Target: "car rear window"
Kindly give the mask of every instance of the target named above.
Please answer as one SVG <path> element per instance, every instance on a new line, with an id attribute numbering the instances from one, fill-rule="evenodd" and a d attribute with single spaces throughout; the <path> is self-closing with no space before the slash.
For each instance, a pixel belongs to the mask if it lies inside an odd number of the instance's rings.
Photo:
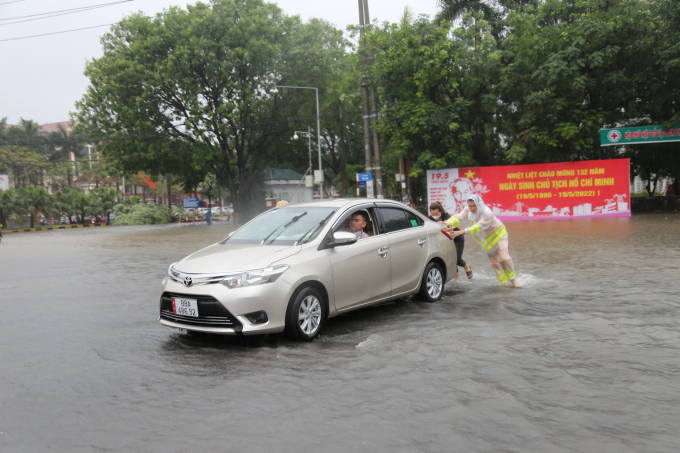
<path id="1" fill-rule="evenodd" d="M 405 229 L 410 228 L 411 224 L 407 218 L 405 211 L 401 209 L 395 208 L 379 208 L 380 214 L 384 222 L 385 227 L 388 233 Z"/>

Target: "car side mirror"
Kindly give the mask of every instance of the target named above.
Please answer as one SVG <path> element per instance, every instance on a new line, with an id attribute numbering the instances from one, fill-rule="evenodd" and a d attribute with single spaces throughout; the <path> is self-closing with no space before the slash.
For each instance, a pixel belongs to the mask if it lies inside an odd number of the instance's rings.
<path id="1" fill-rule="evenodd" d="M 329 245 L 331 248 L 341 246 L 353 244 L 357 241 L 357 237 L 354 233 L 348 232 L 339 231 L 334 233 L 333 234 L 333 242 Z"/>

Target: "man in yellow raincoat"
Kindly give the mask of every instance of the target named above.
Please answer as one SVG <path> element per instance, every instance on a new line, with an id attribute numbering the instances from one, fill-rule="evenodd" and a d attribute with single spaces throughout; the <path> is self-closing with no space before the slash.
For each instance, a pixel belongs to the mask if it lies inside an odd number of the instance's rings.
<path id="1" fill-rule="evenodd" d="M 498 280 L 502 285 L 510 281 L 515 288 L 519 288 L 520 284 L 515 275 L 513 263 L 508 250 L 508 235 L 504 225 L 484 203 L 479 196 L 475 195 L 467 197 L 467 207 L 444 222 L 452 228 L 460 227 L 462 221 L 473 224 L 463 230 L 451 232 L 454 237 L 465 234 L 473 236 L 487 254 L 489 260 L 497 275 Z"/>

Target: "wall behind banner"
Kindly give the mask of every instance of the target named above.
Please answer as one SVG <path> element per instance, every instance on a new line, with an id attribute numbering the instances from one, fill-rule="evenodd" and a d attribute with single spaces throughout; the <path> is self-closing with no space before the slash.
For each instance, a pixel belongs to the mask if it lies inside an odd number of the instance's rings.
<path id="1" fill-rule="evenodd" d="M 630 168 L 629 159 L 572 162 L 528 165 L 427 170 L 428 192 L 428 204 L 438 200 L 450 214 L 460 212 L 466 205 L 466 198 L 472 194 L 481 196 L 488 207 L 502 220 L 520 219 L 570 218 L 589 217 L 630 216 Z"/>

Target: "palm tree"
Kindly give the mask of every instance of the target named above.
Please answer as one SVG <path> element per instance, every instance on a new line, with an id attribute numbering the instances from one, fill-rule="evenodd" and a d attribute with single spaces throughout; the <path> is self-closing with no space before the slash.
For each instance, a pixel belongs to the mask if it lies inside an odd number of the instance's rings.
<path id="1" fill-rule="evenodd" d="M 107 223 L 108 225 L 110 223 L 109 216 L 119 196 L 119 192 L 114 189 L 100 187 L 92 190 L 88 197 L 92 206 L 95 206 L 100 211 L 96 213 L 106 213 Z"/>
<path id="2" fill-rule="evenodd" d="M 491 19 L 497 15 L 497 11 L 484 0 L 437 0 L 441 10 L 436 16 L 434 20 L 441 23 L 445 21 L 452 22 L 458 19 L 467 12 L 482 12 L 486 18 Z"/>
<path id="3" fill-rule="evenodd" d="M 5 118 L 0 119 L 0 145 L 3 143 L 5 132 L 7 128 L 7 117 L 3 117 Z"/>
<path id="4" fill-rule="evenodd" d="M 414 15 L 413 10 L 407 5 L 406 5 L 403 12 L 402 16 L 400 20 L 400 28 L 405 28 L 409 26 L 413 23 Z"/>
<path id="5" fill-rule="evenodd" d="M 65 162 L 67 166 L 66 174 L 67 172 L 68 187 L 72 188 L 72 178 L 71 174 L 72 168 L 70 158 L 70 154 L 73 153 L 74 159 L 78 156 L 80 148 L 77 140 L 69 134 L 69 133 L 62 125 L 58 125 L 58 131 L 51 134 L 49 141 L 53 147 L 49 160 L 53 162 Z"/>
<path id="6" fill-rule="evenodd" d="M 11 189 L 5 190 L 0 189 L 0 228 L 7 225 L 7 218 L 12 215 L 17 213 L 19 209 L 19 206 L 15 190 Z"/>
<path id="7" fill-rule="evenodd" d="M 70 221 L 71 215 L 75 214 L 78 210 L 76 203 L 77 194 L 83 192 L 79 189 L 75 189 L 66 187 L 61 190 L 55 193 L 56 208 L 60 211 L 65 212 Z"/>
<path id="8" fill-rule="evenodd" d="M 53 200 L 44 187 L 40 186 L 29 186 L 20 190 L 19 197 L 22 206 L 30 215 L 30 225 L 32 229 L 34 226 L 34 220 L 36 215 L 44 210 L 50 209 L 53 205 Z"/>
<path id="9" fill-rule="evenodd" d="M 22 118 L 18 127 L 13 127 L 6 130 L 4 134 L 6 142 L 11 142 L 15 148 L 44 155 L 48 153 L 50 147 L 46 142 L 46 137 L 42 132 L 38 123 L 31 120 L 26 120 Z M 33 171 L 17 174 L 15 168 L 15 182 L 22 187 L 26 187 L 27 183 L 35 185 L 43 183 L 42 171 L 41 166 L 39 169 L 33 168 Z M 42 161 L 42 157 L 38 160 Z"/>
<path id="10" fill-rule="evenodd" d="M 91 203 L 88 195 L 81 191 L 76 191 L 78 192 L 74 192 L 73 201 L 73 206 L 75 210 L 79 213 L 81 217 L 81 221 L 83 222 L 87 212 L 90 208 Z"/>

